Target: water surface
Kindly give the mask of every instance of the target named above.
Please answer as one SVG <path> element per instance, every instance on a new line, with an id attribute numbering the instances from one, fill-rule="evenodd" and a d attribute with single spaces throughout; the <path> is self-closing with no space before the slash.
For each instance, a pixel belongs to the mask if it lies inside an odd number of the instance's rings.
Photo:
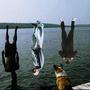
<path id="1" fill-rule="evenodd" d="M 53 67 L 53 64 L 58 64 L 58 66 L 61 62 L 64 66 L 64 68 L 71 79 L 72 85 L 73 86 L 84 83 L 89 82 L 90 82 L 90 27 L 84 27 L 82 28 L 78 27 L 75 29 L 74 38 L 74 46 L 77 51 L 78 49 L 78 53 L 75 58 L 70 65 L 66 65 L 60 56 L 59 57 L 58 51 L 60 50 L 61 46 L 61 30 L 58 28 L 45 29 L 45 33 L 44 44 L 43 49 L 45 57 L 45 63 L 43 68 L 41 71 L 40 75 L 36 77 L 32 75 L 31 71 L 34 66 L 33 65 L 31 55 L 31 44 L 32 32 L 33 34 L 32 29 L 19 29 L 18 32 L 18 40 L 17 45 L 20 58 L 20 68 L 17 72 L 18 78 L 18 85 L 22 87 L 25 90 L 43 90 L 43 88 L 50 88 L 50 87 L 54 90 L 56 90 L 52 88 L 56 88 L 56 80 Z M 10 84 L 11 82 L 10 73 L 6 73 L 4 70 L 2 63 L 1 54 L 0 57 L 0 90 L 8 90 L 7 88 Z M 0 52 L 3 50 L 5 41 L 5 30 L 3 29 L 4 30 L 0 30 Z M 13 39 L 14 30 L 9 30 L 10 39 L 11 43 Z M 67 33 L 69 30 L 69 28 L 67 28 Z"/>

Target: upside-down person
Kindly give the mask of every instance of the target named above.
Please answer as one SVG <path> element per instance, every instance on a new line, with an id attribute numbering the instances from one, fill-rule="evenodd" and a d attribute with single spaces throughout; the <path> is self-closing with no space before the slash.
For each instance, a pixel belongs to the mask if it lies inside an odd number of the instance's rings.
<path id="1" fill-rule="evenodd" d="M 74 58 L 75 54 L 76 56 L 77 51 L 74 51 L 74 43 L 73 39 L 74 35 L 74 31 L 75 25 L 74 26 L 76 18 L 74 18 L 71 22 L 71 29 L 68 35 L 67 34 L 65 30 L 65 28 L 64 21 L 61 21 L 61 25 L 62 35 L 62 43 L 61 41 L 62 50 L 59 51 L 59 53 L 63 59 L 63 61 L 64 59 L 66 63 L 70 63 Z"/>
<path id="2" fill-rule="evenodd" d="M 17 43 L 17 29 L 18 27 L 15 28 L 15 34 L 13 38 L 13 41 L 12 45 L 9 41 L 9 39 L 8 30 L 9 26 L 6 26 L 6 39 L 5 46 L 5 50 L 2 51 L 2 59 L 4 67 L 6 72 L 10 72 L 11 73 L 12 81 L 12 85 L 11 86 L 13 87 L 17 85 L 17 75 L 15 71 L 19 69 L 19 54 L 18 56 L 16 41 Z"/>
<path id="3" fill-rule="evenodd" d="M 32 60 L 35 67 L 35 68 L 32 69 L 33 75 L 38 75 L 40 71 L 43 67 L 44 63 L 44 57 L 42 48 L 43 44 L 44 32 L 43 30 L 44 26 L 43 24 L 38 21 L 37 22 L 36 24 L 32 24 L 34 25 L 34 29 L 32 37 Z"/>

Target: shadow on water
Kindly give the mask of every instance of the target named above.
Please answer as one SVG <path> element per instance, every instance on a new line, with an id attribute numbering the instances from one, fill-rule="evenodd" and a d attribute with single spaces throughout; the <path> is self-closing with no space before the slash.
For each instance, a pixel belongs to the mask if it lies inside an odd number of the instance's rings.
<path id="1" fill-rule="evenodd" d="M 10 85 L 8 87 L 7 86 L 5 90 L 25 90 L 27 89 L 18 85 L 13 87 Z"/>
<path id="2" fill-rule="evenodd" d="M 36 89 L 34 87 L 34 90 L 58 90 L 57 86 L 48 86 L 42 85 L 44 86 L 40 86 L 40 87 Z M 18 85 L 12 88 L 11 85 L 5 88 L 7 89 L 4 90 L 27 90 L 27 88 L 23 87 L 22 87 Z"/>
<path id="3" fill-rule="evenodd" d="M 57 86 L 47 86 L 43 85 L 45 86 L 40 86 L 40 89 L 38 90 L 58 90 Z"/>

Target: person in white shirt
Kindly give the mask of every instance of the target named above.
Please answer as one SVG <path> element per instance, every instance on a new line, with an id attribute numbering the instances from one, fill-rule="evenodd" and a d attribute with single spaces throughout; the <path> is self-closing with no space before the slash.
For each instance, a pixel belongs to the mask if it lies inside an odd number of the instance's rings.
<path id="1" fill-rule="evenodd" d="M 32 69 L 33 75 L 38 75 L 40 71 L 43 67 L 44 63 L 44 57 L 42 48 L 43 46 L 44 32 L 43 27 L 44 29 L 44 25 L 38 21 L 37 22 L 37 23 L 32 25 L 34 25 L 34 31 L 32 37 L 32 60 L 35 67 L 35 68 Z"/>

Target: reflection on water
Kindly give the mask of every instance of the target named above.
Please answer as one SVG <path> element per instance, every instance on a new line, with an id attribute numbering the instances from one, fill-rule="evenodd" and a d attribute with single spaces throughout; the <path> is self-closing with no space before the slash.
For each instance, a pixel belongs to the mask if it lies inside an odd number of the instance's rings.
<path id="1" fill-rule="evenodd" d="M 18 76 L 18 85 L 21 87 L 16 87 L 18 88 L 14 90 L 17 90 L 25 90 L 56 90 L 56 80 L 53 67 L 53 64 L 58 64 L 63 63 L 64 65 L 64 67 L 68 75 L 70 76 L 71 80 L 73 86 L 79 84 L 83 83 L 88 82 L 90 81 L 90 29 L 88 26 L 87 28 L 83 28 L 83 31 L 82 28 L 77 28 L 75 29 L 74 42 L 75 49 L 79 50 L 78 51 L 78 53 L 75 59 L 70 65 L 66 65 L 62 60 L 62 59 L 58 54 L 59 49 L 60 51 L 61 33 L 61 32 L 59 28 L 46 29 L 45 28 L 44 50 L 45 58 L 45 62 L 44 67 L 41 72 L 39 76 L 36 77 L 32 75 L 31 70 L 33 68 L 33 64 L 31 60 L 31 42 L 32 30 L 27 29 L 23 30 L 25 29 L 18 30 L 18 50 L 20 58 L 20 68 L 17 72 Z M 11 84 L 10 80 L 11 82 L 10 74 L 5 72 L 3 66 L 2 67 L 1 54 L 0 56 L 0 90 L 8 90 L 7 87 Z M 0 53 L 4 47 L 5 37 L 5 30 L 0 30 Z M 14 35 L 14 30 L 9 30 L 10 37 L 10 41 L 12 41 L 13 33 Z M 68 33 L 68 30 L 67 31 Z"/>

